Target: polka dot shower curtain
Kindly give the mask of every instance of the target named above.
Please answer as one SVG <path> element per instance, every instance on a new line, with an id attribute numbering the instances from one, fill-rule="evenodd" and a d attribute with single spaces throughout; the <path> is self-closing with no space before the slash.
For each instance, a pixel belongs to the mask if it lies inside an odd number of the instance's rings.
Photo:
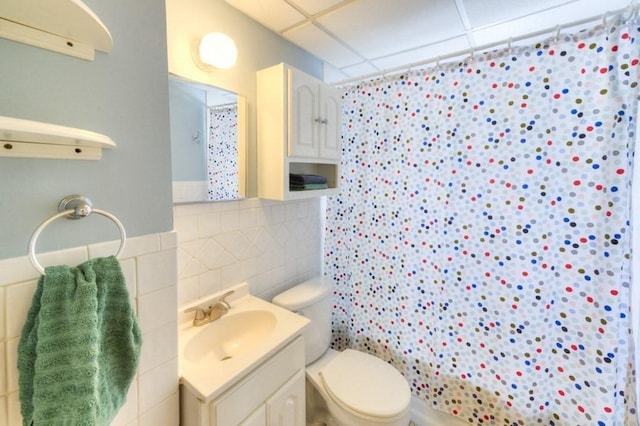
<path id="1" fill-rule="evenodd" d="M 222 106 L 209 108 L 209 138 L 207 154 L 208 186 L 208 200 L 227 200 L 239 198 L 238 185 L 238 159 L 237 126 L 238 117 L 237 106 Z"/>
<path id="2" fill-rule="evenodd" d="M 343 162 L 341 195 L 328 199 L 325 273 L 336 281 L 333 346 L 338 349 L 350 347 L 372 353 L 394 365 L 404 374 L 417 398 L 470 424 L 523 425 L 637 425 L 633 346 L 630 316 L 631 177 L 638 90 L 638 21 L 620 19 L 608 26 L 548 39 L 532 47 L 507 49 L 471 58 L 464 63 L 420 70 L 347 88 L 344 98 Z"/>

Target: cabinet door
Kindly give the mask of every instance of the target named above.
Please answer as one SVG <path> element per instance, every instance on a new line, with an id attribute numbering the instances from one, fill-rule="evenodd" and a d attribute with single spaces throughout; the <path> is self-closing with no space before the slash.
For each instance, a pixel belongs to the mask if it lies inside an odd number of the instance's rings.
<path id="1" fill-rule="evenodd" d="M 289 115 L 288 119 L 289 125 L 288 146 L 289 156 L 294 157 L 306 157 L 317 158 L 318 151 L 317 128 L 320 120 L 318 112 L 319 96 L 319 88 L 317 80 L 305 74 L 289 70 Z"/>
<path id="2" fill-rule="evenodd" d="M 265 405 L 262 405 L 256 409 L 253 413 L 241 422 L 239 426 L 267 426 L 266 419 L 266 409 Z"/>
<path id="3" fill-rule="evenodd" d="M 340 90 L 329 86 L 323 86 L 320 99 L 320 109 L 321 123 L 319 126 L 319 157 L 323 159 L 336 160 L 340 158 L 341 154 L 341 122 L 342 118 L 341 99 Z"/>
<path id="4" fill-rule="evenodd" d="M 306 422 L 305 399 L 305 377 L 304 370 L 300 370 L 286 383 L 268 399 L 266 403 L 269 426 L 304 426 Z"/>

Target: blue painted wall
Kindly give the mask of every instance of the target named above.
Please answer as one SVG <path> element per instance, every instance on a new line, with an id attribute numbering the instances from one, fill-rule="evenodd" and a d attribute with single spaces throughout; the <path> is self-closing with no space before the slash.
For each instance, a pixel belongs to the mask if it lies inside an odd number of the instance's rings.
<path id="1" fill-rule="evenodd" d="M 79 193 L 91 198 L 95 207 L 111 212 L 119 217 L 131 236 L 172 230 L 172 215 L 165 9 L 163 0 L 116 0 L 112 1 L 86 0 L 85 4 L 95 12 L 112 34 L 114 45 L 112 52 L 107 54 L 97 52 L 93 63 L 0 38 L 0 115 L 75 127 L 108 135 L 119 145 L 113 150 L 105 150 L 100 161 L 0 158 L 0 259 L 25 255 L 30 235 L 42 221 L 56 212 L 58 201 L 68 194 Z M 106 218 L 95 216 L 82 221 L 58 220 L 45 230 L 38 242 L 38 252 L 118 239 L 117 229 Z"/>
<path id="2" fill-rule="evenodd" d="M 236 11 L 223 0 L 169 1 L 169 9 L 162 0 L 84 0 L 85 4 L 103 21 L 115 40 L 113 50 L 108 54 L 97 52 L 94 61 L 90 62 L 0 38 L 0 115 L 79 128 L 108 135 L 117 143 L 117 149 L 104 151 L 100 161 L 0 158 L 0 259 L 25 256 L 32 233 L 43 220 L 56 213 L 58 202 L 68 194 L 80 193 L 91 198 L 95 207 L 111 212 L 121 220 L 130 237 L 168 231 L 173 228 L 171 188 L 171 159 L 168 86 L 167 23 L 166 9 L 175 16 L 169 38 L 178 49 L 184 49 L 181 38 L 188 26 L 195 27 L 195 15 L 200 32 L 216 30 L 228 31 L 239 46 L 238 67 L 223 74 L 211 75 L 210 83 L 246 95 L 249 101 L 250 150 L 255 150 L 255 70 L 283 61 L 318 76 L 322 71 L 322 62 Z M 119 235 L 114 225 L 104 217 L 95 216 L 79 221 L 59 219 L 49 226 L 38 240 L 37 251 L 41 252 L 118 239 Z M 254 152 L 249 152 L 249 175 L 254 175 Z M 185 67 L 191 67 L 190 52 L 185 50 Z M 169 61 L 180 69 L 181 59 Z"/>

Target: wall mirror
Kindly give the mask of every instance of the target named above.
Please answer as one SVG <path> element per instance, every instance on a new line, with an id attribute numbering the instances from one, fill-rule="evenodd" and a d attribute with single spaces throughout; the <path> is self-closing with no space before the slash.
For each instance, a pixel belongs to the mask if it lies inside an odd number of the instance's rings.
<path id="1" fill-rule="evenodd" d="M 187 203 L 244 199 L 246 192 L 246 151 L 247 141 L 246 98 L 226 90 L 192 81 L 170 74 L 169 81 L 171 144 L 173 187 L 173 203 Z"/>

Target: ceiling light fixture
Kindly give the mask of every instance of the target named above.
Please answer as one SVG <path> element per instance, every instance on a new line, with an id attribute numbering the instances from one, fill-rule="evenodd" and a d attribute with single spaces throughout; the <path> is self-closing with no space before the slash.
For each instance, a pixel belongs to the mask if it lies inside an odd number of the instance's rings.
<path id="1" fill-rule="evenodd" d="M 194 57 L 196 64 L 202 68 L 208 70 L 212 67 L 222 69 L 232 68 L 235 64 L 237 59 L 237 49 L 234 41 L 228 35 L 217 32 L 213 32 L 205 35 L 200 41 L 197 47 L 197 53 Z"/>

